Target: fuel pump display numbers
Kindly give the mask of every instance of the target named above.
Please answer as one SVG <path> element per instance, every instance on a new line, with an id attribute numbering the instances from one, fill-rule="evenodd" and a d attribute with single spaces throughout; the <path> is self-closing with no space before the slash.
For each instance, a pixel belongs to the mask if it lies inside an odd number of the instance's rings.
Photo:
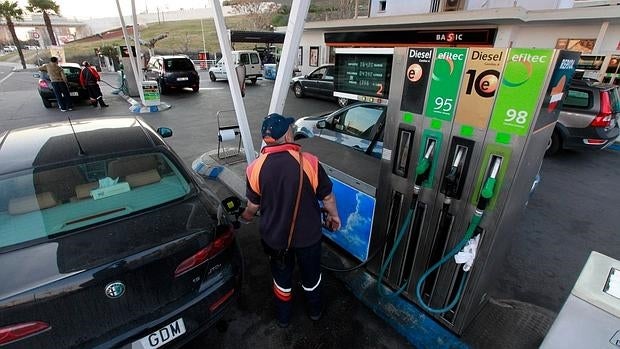
<path id="1" fill-rule="evenodd" d="M 374 97 L 385 99 L 388 97 L 391 72 L 392 56 L 387 54 L 338 54 L 336 57 L 336 70 L 335 91 L 354 95 Z"/>
<path id="2" fill-rule="evenodd" d="M 495 105 L 491 118 L 490 128 L 495 131 L 522 136 L 526 135 L 532 122 L 539 100 L 539 95 L 547 76 L 553 57 L 553 49 L 524 49 L 514 48 L 509 50 L 506 66 L 504 70 Z"/>

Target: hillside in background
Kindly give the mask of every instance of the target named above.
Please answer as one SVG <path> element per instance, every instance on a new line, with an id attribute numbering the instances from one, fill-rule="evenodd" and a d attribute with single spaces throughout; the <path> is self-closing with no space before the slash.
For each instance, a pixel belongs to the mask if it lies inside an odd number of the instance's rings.
<path id="1" fill-rule="evenodd" d="M 167 32 L 167 37 L 157 42 L 154 50 L 156 54 L 186 54 L 197 59 L 197 53 L 204 49 L 211 53 L 220 52 L 220 49 L 213 19 L 203 19 L 204 31 L 203 35 L 200 20 L 169 21 L 160 23 L 151 23 L 141 27 L 141 38 L 146 41 Z M 125 45 L 122 35 L 118 30 L 116 33 L 100 36 L 95 36 L 65 45 L 65 53 L 68 61 L 95 60 L 94 48 L 108 47 L 110 52 L 112 47 Z M 355 0 L 312 0 L 308 14 L 307 21 L 327 20 L 347 18 L 353 18 Z M 248 26 L 248 16 L 244 15 L 225 17 L 228 29 L 249 30 L 257 30 Z M 286 25 L 288 18 L 286 6 L 289 10 L 293 0 L 279 0 L 278 2 L 285 7 L 283 12 L 275 13 L 271 19 L 273 26 Z M 366 16 L 368 9 L 368 0 L 359 0 L 358 16 Z M 254 44 L 238 44 L 233 48 L 238 49 L 248 49 L 255 48 Z M 148 52 L 143 45 L 143 51 Z"/>

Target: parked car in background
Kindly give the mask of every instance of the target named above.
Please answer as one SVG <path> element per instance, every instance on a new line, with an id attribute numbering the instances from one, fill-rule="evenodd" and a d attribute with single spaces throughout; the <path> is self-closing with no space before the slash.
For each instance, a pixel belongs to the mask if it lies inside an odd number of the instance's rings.
<path id="1" fill-rule="evenodd" d="M 620 95 L 618 86 L 589 80 L 574 80 L 567 91 L 567 95 L 562 107 L 546 153 L 548 156 L 553 155 L 563 149 L 575 149 L 598 150 L 611 145 L 620 133 L 618 122 L 620 115 Z"/>
<path id="2" fill-rule="evenodd" d="M 383 145 L 383 132 L 386 114 L 386 106 L 372 103 L 361 103 L 348 106 L 327 114 L 319 116 L 304 117 L 297 120 L 294 125 L 294 131 L 295 139 L 306 138 L 318 136 L 350 147 L 364 152 L 370 155 L 380 158 L 382 153 Z"/>
<path id="3" fill-rule="evenodd" d="M 250 80 L 251 84 L 256 84 L 258 78 L 262 78 L 264 73 L 264 67 L 258 52 L 250 50 L 242 50 L 240 51 L 232 51 L 232 56 L 235 67 L 241 65 L 245 66 L 245 74 L 246 80 Z M 227 80 L 227 76 L 224 59 L 222 57 L 216 64 L 209 69 L 209 74 L 210 80 L 214 82 L 218 80 Z"/>
<path id="4" fill-rule="evenodd" d="M 67 79 L 69 91 L 71 96 L 74 101 L 80 101 L 89 99 L 88 91 L 81 86 L 79 79 L 81 68 L 79 64 L 75 63 L 64 63 L 59 65 L 61 66 Z M 45 108 L 50 108 L 54 105 L 51 103 L 57 103 L 56 98 L 52 89 L 52 85 L 48 75 L 46 72 L 38 72 L 32 75 L 39 79 L 37 89 Z"/>
<path id="5" fill-rule="evenodd" d="M 154 130 L 140 118 L 129 117 L 84 120 L 44 124 L 0 133 L 0 328 L 0 348 L 155 348 L 168 345 L 179 346 L 215 322 L 239 293 L 241 278 L 241 258 L 233 227 L 219 200 L 201 177 L 186 168 L 183 162 L 162 139 L 173 134 L 169 128 Z"/>
<path id="6" fill-rule="evenodd" d="M 184 55 L 174 55 L 172 56 L 155 56 L 151 57 L 145 69 L 145 79 L 158 82 L 160 94 L 166 94 L 172 89 L 176 89 L 191 88 L 193 92 L 198 92 L 200 83 L 199 75 L 195 68 L 193 61 L 188 57 Z"/>
<path id="7" fill-rule="evenodd" d="M 307 96 L 315 97 L 333 100 L 337 101 L 339 106 L 343 107 L 349 104 L 351 100 L 339 97 L 334 97 L 334 84 L 335 68 L 333 64 L 328 64 L 319 67 L 309 74 L 308 75 L 293 77 L 290 84 L 296 97 L 301 98 Z"/>

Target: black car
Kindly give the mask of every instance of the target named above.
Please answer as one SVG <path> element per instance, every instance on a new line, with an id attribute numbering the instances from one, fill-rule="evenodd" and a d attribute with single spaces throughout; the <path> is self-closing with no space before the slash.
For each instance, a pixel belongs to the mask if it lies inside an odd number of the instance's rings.
<path id="1" fill-rule="evenodd" d="M 171 134 L 171 129 L 152 130 L 141 118 L 105 118 L 46 124 L 0 133 L 0 348 L 153 348 L 183 343 L 217 320 L 239 292 L 241 279 L 241 259 L 233 228 L 219 201 L 199 176 L 189 171 L 162 138 Z"/>
<path id="2" fill-rule="evenodd" d="M 601 83 L 590 80 L 573 80 L 567 91 L 567 95 L 563 103 L 546 155 L 553 155 L 562 149 L 599 150 L 610 146 L 620 134 L 618 123 L 620 115 L 620 88 L 616 85 Z"/>
<path id="3" fill-rule="evenodd" d="M 69 92 L 74 101 L 80 101 L 89 99 L 89 95 L 87 90 L 80 85 L 79 77 L 81 70 L 80 65 L 75 63 L 65 63 L 60 65 L 62 68 L 67 79 Z M 52 89 L 52 85 L 48 75 L 46 72 L 39 72 L 34 74 L 34 78 L 39 78 L 38 83 L 38 91 L 45 108 L 52 108 L 52 103 L 56 103 L 56 98 Z"/>
<path id="4" fill-rule="evenodd" d="M 200 79 L 192 60 L 183 55 L 176 55 L 172 56 L 155 56 L 151 57 L 145 69 L 145 76 L 146 80 L 158 81 L 159 87 L 160 94 L 165 94 L 171 89 L 191 88 L 193 92 L 199 92 Z"/>
<path id="5" fill-rule="evenodd" d="M 334 97 L 334 83 L 335 69 L 333 64 L 328 64 L 319 67 L 309 74 L 303 76 L 293 77 L 290 84 L 296 97 L 301 98 L 306 96 L 310 96 L 327 99 L 335 100 L 341 108 L 347 105 L 352 101 L 348 99 L 340 97 Z"/>

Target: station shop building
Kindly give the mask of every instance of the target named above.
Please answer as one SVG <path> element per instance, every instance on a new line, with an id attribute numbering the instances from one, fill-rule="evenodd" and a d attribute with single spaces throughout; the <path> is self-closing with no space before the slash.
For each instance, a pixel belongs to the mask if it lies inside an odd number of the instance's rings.
<path id="1" fill-rule="evenodd" d="M 514 7 L 404 15 L 376 16 L 371 17 L 306 23 L 298 52 L 298 67 L 302 74 L 308 74 L 321 65 L 335 62 L 335 49 L 341 47 L 433 47 L 560 48 L 582 52 L 582 58 L 578 66 L 577 76 L 620 84 L 620 5 L 585 7 L 536 10 L 527 10 L 521 7 Z"/>

